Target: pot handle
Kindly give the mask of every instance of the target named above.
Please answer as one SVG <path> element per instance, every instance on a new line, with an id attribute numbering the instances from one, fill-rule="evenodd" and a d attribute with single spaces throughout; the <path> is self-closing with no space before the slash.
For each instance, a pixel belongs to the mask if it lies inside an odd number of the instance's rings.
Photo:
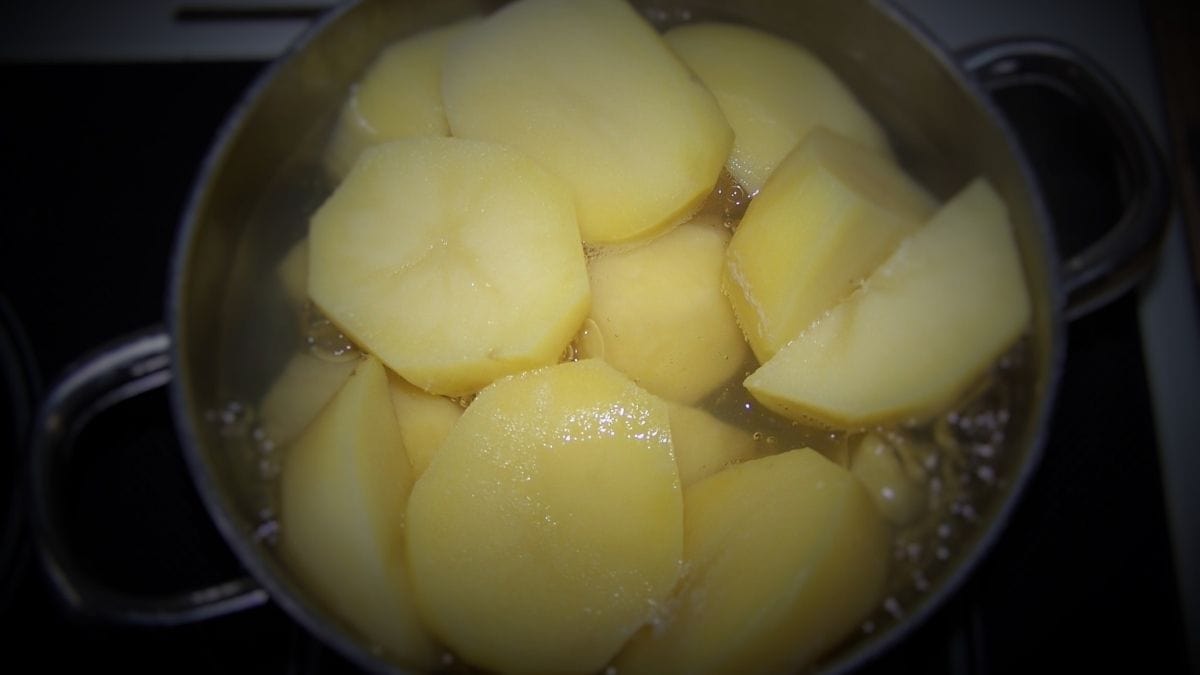
<path id="1" fill-rule="evenodd" d="M 167 384 L 171 380 L 170 338 L 160 326 L 131 335 L 101 349 L 74 365 L 48 394 L 39 411 L 31 435 L 30 475 L 31 511 L 35 542 L 52 586 L 71 610 L 87 616 L 120 623 L 148 626 L 171 626 L 201 621 L 261 605 L 268 600 L 267 592 L 247 576 L 204 588 L 157 597 L 128 594 L 111 588 L 91 576 L 75 557 L 67 537 L 60 506 L 63 488 L 61 476 L 71 460 L 77 434 L 99 413 L 134 396 Z"/>
<path id="2" fill-rule="evenodd" d="M 1169 185 L 1161 154 L 1141 117 L 1113 80 L 1092 60 L 1069 46 L 1047 39 L 1025 38 L 984 43 L 959 52 L 959 60 L 986 91 L 1022 84 L 1040 84 L 1071 95 L 1091 108 L 1112 134 L 1128 184 L 1129 196 L 1121 217 L 1105 234 L 1062 264 L 1062 282 L 1067 298 L 1064 314 L 1068 320 L 1077 319 L 1115 299 L 1133 287 L 1148 271 L 1165 225 L 1169 204 Z"/>

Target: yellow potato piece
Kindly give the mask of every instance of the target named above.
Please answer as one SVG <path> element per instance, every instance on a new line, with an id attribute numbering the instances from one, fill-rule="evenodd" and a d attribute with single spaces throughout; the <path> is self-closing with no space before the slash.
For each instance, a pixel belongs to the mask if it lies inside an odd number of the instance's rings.
<path id="1" fill-rule="evenodd" d="M 874 433 L 864 435 L 855 447 L 850 457 L 849 470 L 867 491 L 883 516 L 894 525 L 903 526 L 914 522 L 925 512 L 928 496 L 923 480 L 906 469 L 897 451 Z"/>
<path id="2" fill-rule="evenodd" d="M 415 606 L 405 564 L 403 527 L 406 501 L 412 484 L 411 472 L 391 406 L 385 369 L 375 358 L 366 358 L 326 408 L 287 452 L 280 484 L 280 544 L 284 558 L 295 573 L 329 607 L 363 635 L 406 665 L 428 669 L 437 663 L 438 649 L 420 622 Z"/>
<path id="3" fill-rule="evenodd" d="M 367 150 L 355 168 L 311 219 L 309 295 L 322 311 L 358 345 L 372 353 L 408 381 L 432 393 L 455 396 L 473 393 L 500 376 L 556 362 L 588 313 L 590 292 L 570 189 L 527 157 L 498 144 L 453 138 L 423 138 L 394 141 Z"/>
<path id="4" fill-rule="evenodd" d="M 389 140 L 417 136 L 448 136 L 449 131 L 441 96 L 441 67 L 446 45 L 474 21 L 468 21 L 430 30 L 405 38 L 384 49 L 353 88 L 340 114 L 326 153 L 326 165 L 333 176 L 340 179 L 347 174 L 363 149 Z"/>
<path id="5" fill-rule="evenodd" d="M 304 350 L 292 357 L 263 397 L 259 410 L 262 428 L 271 442 L 278 446 L 286 445 L 295 439 L 342 386 L 358 364 L 358 359 L 332 361 L 320 358 Z"/>
<path id="6" fill-rule="evenodd" d="M 414 480 L 424 472 L 436 451 L 464 410 L 459 403 L 445 397 L 432 394 L 412 385 L 393 373 L 389 377 L 391 397 L 393 407 L 410 463 L 413 469 Z"/>
<path id="7" fill-rule="evenodd" d="M 759 362 L 765 362 L 820 315 L 843 299 L 892 252 L 901 239 L 925 221 L 936 207 L 932 198 L 893 162 L 836 133 L 818 127 L 779 166 L 759 195 L 752 201 L 729 245 L 723 286 L 739 323 Z"/>
<path id="8" fill-rule="evenodd" d="M 670 425 L 676 460 L 679 470 L 681 486 L 685 488 L 698 481 L 729 466 L 754 457 L 756 450 L 755 440 L 750 433 L 722 421 L 701 409 L 676 403 L 669 403 Z"/>
<path id="9" fill-rule="evenodd" d="M 641 389 L 601 360 L 563 363 L 501 380 L 482 391 L 456 424 L 414 488 L 409 504 L 407 533 L 412 577 L 422 615 L 432 630 L 466 662 L 483 669 L 509 673 L 591 673 L 599 671 L 638 628 L 650 620 L 678 579 L 682 542 L 682 504 L 665 403 Z"/>
<path id="10" fill-rule="evenodd" d="M 977 179 L 946 204 L 929 223 L 908 238 L 856 293 L 829 312 L 745 380 L 745 387 L 766 406 L 790 418 L 846 428 L 929 416 L 950 407 L 1027 328 L 1032 311 L 1019 256 L 1003 202 L 985 179 Z"/>
<path id="11" fill-rule="evenodd" d="M 714 99 L 671 52 L 653 28 L 622 0 L 520 0 L 497 11 L 447 50 L 443 73 L 445 109 L 453 135 L 504 142 L 525 151 L 568 182 L 576 194 L 581 234 L 588 243 L 613 243 L 648 236 L 682 222 L 698 208 L 717 181 L 732 141 L 732 134 Z"/>
<path id="12" fill-rule="evenodd" d="M 601 339 L 578 342 L 584 356 L 600 356 L 649 391 L 675 401 L 693 403 L 739 372 L 750 352 L 721 289 L 721 278 L 728 233 L 715 218 L 687 223 L 647 243 L 630 248 L 603 252 L 589 260 L 588 271 L 593 295 L 591 315 Z M 602 344 L 603 354 L 588 353 Z"/>
<path id="13" fill-rule="evenodd" d="M 718 23 L 696 23 L 676 27 L 666 32 L 665 41 L 699 77 L 716 98 L 735 135 L 733 147 L 726 166 L 737 182 L 751 194 L 759 191 L 780 161 L 817 125 L 828 127 L 884 154 L 891 153 L 884 132 L 835 74 L 814 55 L 797 44 L 747 26 Z"/>
<path id="14" fill-rule="evenodd" d="M 307 300 L 308 254 L 307 238 L 303 238 L 291 247 L 276 268 L 276 276 L 287 299 L 291 305 L 298 308 L 303 307 Z"/>
<path id="15" fill-rule="evenodd" d="M 693 485 L 685 491 L 685 562 L 687 573 L 674 598 L 674 611 L 651 630 L 640 632 L 614 664 L 621 675 L 648 673 L 794 673 L 851 633 L 881 601 L 888 571 L 889 533 L 866 493 L 849 473 L 809 448 L 751 460 L 717 473 Z"/>

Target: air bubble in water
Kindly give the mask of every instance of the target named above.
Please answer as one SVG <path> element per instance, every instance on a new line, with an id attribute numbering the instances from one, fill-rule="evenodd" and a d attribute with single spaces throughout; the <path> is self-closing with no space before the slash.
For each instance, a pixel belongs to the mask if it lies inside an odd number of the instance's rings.
<path id="1" fill-rule="evenodd" d="M 913 542 L 906 545 L 906 553 L 910 561 L 916 561 L 920 559 L 922 547 L 919 543 Z"/>
<path id="2" fill-rule="evenodd" d="M 559 359 L 560 362 L 569 362 L 578 360 L 578 351 L 576 345 L 572 342 L 567 345 Z"/>
<path id="3" fill-rule="evenodd" d="M 277 545 L 280 527 L 277 521 L 272 519 L 260 523 L 254 531 L 254 538 L 258 541 L 271 545 Z"/>
<path id="4" fill-rule="evenodd" d="M 722 171 L 715 187 L 700 210 L 720 216 L 723 226 L 731 230 L 735 229 L 742 218 L 753 196 L 746 191 L 727 171 Z"/>
<path id="5" fill-rule="evenodd" d="M 245 412 L 244 406 L 240 402 L 234 401 L 230 401 L 227 405 L 220 413 L 219 417 L 221 424 L 226 426 L 233 425 L 241 419 Z"/>
<path id="6" fill-rule="evenodd" d="M 691 10 L 686 8 L 666 8 L 650 7 L 642 10 L 643 16 L 659 30 L 665 30 L 677 25 L 691 22 L 693 18 Z"/>
<path id="7" fill-rule="evenodd" d="M 965 521 L 974 522 L 977 518 L 977 514 L 973 506 L 968 503 L 963 503 L 959 510 L 959 514 Z"/>
<path id="8" fill-rule="evenodd" d="M 337 361 L 347 360 L 357 357 L 355 348 L 348 338 L 326 319 L 322 319 L 319 323 L 311 325 L 305 337 L 306 346 L 315 355 L 326 360 Z"/>
<path id="9" fill-rule="evenodd" d="M 359 357 L 360 353 L 350 339 L 334 324 L 310 303 L 307 312 L 307 323 L 304 338 L 305 344 L 311 354 L 322 359 L 333 362 L 342 362 L 352 360 Z"/>
<path id="10" fill-rule="evenodd" d="M 272 457 L 263 457 L 258 463 L 259 476 L 264 480 L 269 481 L 273 481 L 280 475 L 282 468 L 280 463 Z"/>
<path id="11" fill-rule="evenodd" d="M 244 404 L 236 400 L 229 400 L 221 409 L 206 411 L 205 418 L 217 426 L 220 434 L 227 438 L 247 438 L 252 431 L 253 411 Z"/>
<path id="12" fill-rule="evenodd" d="M 918 591 L 923 592 L 929 590 L 930 584 L 928 580 L 922 572 L 918 570 L 913 573 L 913 582 L 914 586 Z"/>
<path id="13" fill-rule="evenodd" d="M 904 614 L 902 607 L 896 598 L 889 596 L 884 602 L 884 608 L 893 618 L 898 619 L 902 618 Z"/>

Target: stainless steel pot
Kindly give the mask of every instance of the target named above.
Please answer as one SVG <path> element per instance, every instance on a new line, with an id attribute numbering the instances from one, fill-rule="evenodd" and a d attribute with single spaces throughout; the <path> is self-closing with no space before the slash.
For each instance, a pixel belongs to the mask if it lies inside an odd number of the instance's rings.
<path id="1" fill-rule="evenodd" d="M 81 361 L 49 394 L 37 419 L 31 465 L 34 523 L 41 555 L 61 595 L 79 612 L 119 621 L 158 625 L 195 621 L 273 600 L 310 630 L 366 669 L 395 670 L 345 625 L 322 608 L 278 559 L 261 512 L 264 502 L 246 471 L 246 441 L 236 400 L 277 365 L 271 299 L 257 292 L 264 274 L 304 230 L 307 216 L 330 188 L 321 179 L 315 156 L 349 87 L 384 43 L 426 27 L 494 8 L 486 2 L 395 2 L 368 0 L 336 10 L 258 81 L 227 121 L 193 191 L 176 243 L 166 310 L 166 331 L 157 328 L 125 339 Z M 1041 41 L 1008 41 L 952 55 L 898 10 L 885 4 L 816 0 L 804 3 L 637 1 L 649 18 L 663 25 L 696 18 L 729 19 L 762 27 L 808 46 L 830 64 L 885 126 L 904 165 L 939 196 L 946 197 L 976 174 L 988 176 L 1008 203 L 1035 305 L 1029 364 L 1002 469 L 1003 485 L 979 510 L 979 523 L 924 600 L 891 628 L 848 644 L 822 664 L 831 671 L 850 670 L 901 640 L 960 585 L 999 534 L 1036 465 L 1061 366 L 1065 323 L 1127 290 L 1140 273 L 1163 225 L 1167 195 L 1157 150 L 1131 107 L 1098 69 L 1065 46 Z M 184 452 L 199 492 L 217 526 L 248 572 L 247 578 L 165 598 L 132 597 L 102 586 L 74 558 L 61 528 L 59 476 L 75 435 L 95 414 L 118 401 L 167 383 Z M 1081 254 L 1059 262 L 1045 208 L 1022 151 L 989 99 L 988 91 L 1015 81 L 1038 82 L 1082 99 L 1111 128 L 1121 147 L 1131 197 L 1122 220 Z"/>

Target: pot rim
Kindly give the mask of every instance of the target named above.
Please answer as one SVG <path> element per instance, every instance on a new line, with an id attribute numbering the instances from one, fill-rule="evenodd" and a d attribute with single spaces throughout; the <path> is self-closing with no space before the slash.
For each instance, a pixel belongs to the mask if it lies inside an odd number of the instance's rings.
<path id="1" fill-rule="evenodd" d="M 240 526 L 235 515 L 237 507 L 220 486 L 217 476 L 200 445 L 199 421 L 194 416 L 184 351 L 183 300 L 193 244 L 201 224 L 199 214 L 217 175 L 221 172 L 234 143 L 280 72 L 307 50 L 311 43 L 361 3 L 355 0 L 336 6 L 311 25 L 285 52 L 267 65 L 257 76 L 222 123 L 201 165 L 187 199 L 168 269 L 169 279 L 166 302 L 166 325 L 170 340 L 170 358 L 174 375 L 169 384 L 169 402 L 186 463 L 199 495 L 218 531 L 246 571 L 267 590 L 270 599 L 307 630 L 364 669 L 374 672 L 405 672 L 370 649 L 331 615 L 311 603 L 282 579 L 264 554 L 253 533 Z"/>
<path id="2" fill-rule="evenodd" d="M 259 74 L 224 121 L 202 163 L 187 200 L 171 256 L 165 309 L 173 376 L 169 386 L 170 406 L 188 467 L 199 494 L 219 532 L 246 570 L 266 588 L 272 600 L 313 634 L 364 669 L 380 672 L 406 672 L 368 647 L 345 624 L 304 597 L 303 593 L 280 575 L 253 534 L 237 522 L 237 506 L 220 487 L 216 472 L 201 448 L 199 428 L 203 421 L 196 416 L 186 364 L 183 299 L 194 243 L 201 224 L 200 213 L 234 143 L 280 71 L 301 54 L 319 36 L 362 3 L 354 1 L 337 6 L 312 25 L 298 41 Z M 958 593 L 1001 536 L 1041 459 L 1065 358 L 1065 295 L 1051 221 L 1027 156 L 1004 115 L 948 47 L 911 14 L 887 0 L 872 0 L 868 4 L 919 44 L 982 112 L 1004 137 L 1028 195 L 1035 222 L 1030 224 L 1044 253 L 1049 294 L 1047 311 L 1047 367 L 1032 386 L 1039 391 L 1036 405 L 1030 409 L 1032 434 L 1016 473 L 992 516 L 957 562 L 912 612 L 885 630 L 814 664 L 821 672 L 846 673 L 861 667 L 902 643 Z"/>

